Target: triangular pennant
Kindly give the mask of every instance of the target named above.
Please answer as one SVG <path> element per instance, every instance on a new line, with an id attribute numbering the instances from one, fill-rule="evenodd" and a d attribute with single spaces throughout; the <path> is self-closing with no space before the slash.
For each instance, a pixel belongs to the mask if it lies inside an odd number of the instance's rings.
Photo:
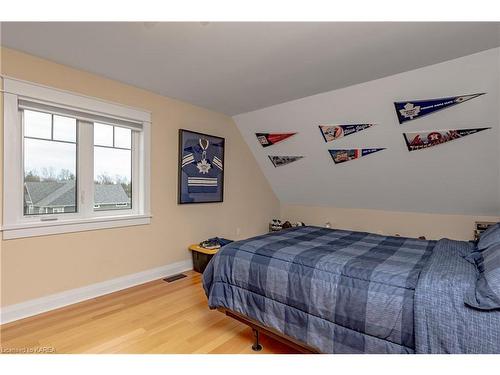
<path id="1" fill-rule="evenodd" d="M 485 94 L 486 93 L 479 93 L 468 95 L 451 97 L 434 99 L 397 102 L 394 103 L 399 122 L 401 124 L 408 121 L 414 120 L 421 117 L 446 108 L 459 104 Z"/>
<path id="2" fill-rule="evenodd" d="M 476 133 L 484 130 L 491 129 L 490 127 L 486 127 L 482 128 L 455 129 L 451 130 L 439 130 L 420 132 L 403 133 L 409 152 L 410 151 L 418 150 L 431 147 Z"/>
<path id="3" fill-rule="evenodd" d="M 354 124 L 350 125 L 318 125 L 325 141 L 326 142 L 330 142 L 336 139 L 364 130 L 373 126 L 375 124 Z"/>
<path id="4" fill-rule="evenodd" d="M 275 167 L 283 166 L 296 161 L 304 157 L 302 156 L 274 156 L 268 155 L 269 158 Z"/>
<path id="5" fill-rule="evenodd" d="M 297 133 L 255 133 L 258 140 L 263 147 L 268 147 L 279 142 L 284 140 L 296 134 Z"/>
<path id="6" fill-rule="evenodd" d="M 386 148 L 371 148 L 367 149 L 334 149 L 328 150 L 335 164 L 343 163 L 344 162 L 357 159 L 365 156 L 385 149 Z"/>

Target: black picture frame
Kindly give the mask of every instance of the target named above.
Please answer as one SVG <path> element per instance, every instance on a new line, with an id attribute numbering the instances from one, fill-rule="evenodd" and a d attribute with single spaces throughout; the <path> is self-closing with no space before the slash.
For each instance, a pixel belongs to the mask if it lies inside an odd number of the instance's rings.
<path id="1" fill-rule="evenodd" d="M 178 204 L 222 203 L 224 196 L 224 180 L 225 158 L 225 138 L 221 137 L 184 129 L 179 129 L 178 160 Z M 200 158 L 198 151 L 202 150 L 201 146 L 189 146 L 194 144 L 195 140 L 201 139 L 208 140 L 207 157 L 208 161 L 211 165 L 210 169 L 210 173 L 205 173 L 213 179 L 217 178 L 217 187 L 214 192 L 190 192 L 188 188 L 188 172 L 183 167 L 183 159 L 187 149 L 191 149 L 195 155 L 194 158 L 195 161 Z M 212 161 L 215 156 L 222 161 L 222 168 L 218 168 Z M 209 151 L 210 146 L 215 147 Z M 196 175 L 196 170 L 191 168 L 194 172 Z M 204 176 L 202 173 L 200 177 Z"/>

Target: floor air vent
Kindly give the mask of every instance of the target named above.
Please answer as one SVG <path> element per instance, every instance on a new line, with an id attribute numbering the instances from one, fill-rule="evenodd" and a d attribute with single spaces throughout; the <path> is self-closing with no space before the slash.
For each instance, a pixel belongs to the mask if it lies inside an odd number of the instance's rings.
<path id="1" fill-rule="evenodd" d="M 177 274 L 163 279 L 163 281 L 170 283 L 171 282 L 187 277 L 187 275 L 183 274 Z"/>

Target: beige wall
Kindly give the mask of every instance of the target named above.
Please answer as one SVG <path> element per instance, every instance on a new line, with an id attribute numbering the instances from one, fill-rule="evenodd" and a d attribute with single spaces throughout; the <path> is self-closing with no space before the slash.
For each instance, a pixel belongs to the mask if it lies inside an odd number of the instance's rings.
<path id="1" fill-rule="evenodd" d="M 500 221 L 500 217 L 460 215 L 446 215 L 389 211 L 362 209 L 349 209 L 341 208 L 295 205 L 281 205 L 281 217 L 292 222 L 302 221 L 309 225 L 324 226 L 326 222 L 330 222 L 333 228 L 345 229 L 371 232 L 388 235 L 400 234 L 402 236 L 415 237 L 424 236 L 428 239 L 439 239 L 445 237 L 458 240 L 469 240 L 473 238 L 474 221 Z"/>
<path id="2" fill-rule="evenodd" d="M 69 234 L 1 241 L 1 305 L 6 306 L 39 297 L 188 259 L 187 245 L 215 235 L 234 239 L 252 236 L 266 231 L 269 220 L 279 214 L 279 203 L 232 120 L 227 116 L 182 102 L 12 50 L 3 48 L 1 59 L 1 72 L 6 75 L 152 111 L 152 166 L 151 196 L 153 220 L 152 225 L 84 232 Z M 224 203 L 177 206 L 177 160 L 179 127 L 226 137 L 225 187 Z"/>

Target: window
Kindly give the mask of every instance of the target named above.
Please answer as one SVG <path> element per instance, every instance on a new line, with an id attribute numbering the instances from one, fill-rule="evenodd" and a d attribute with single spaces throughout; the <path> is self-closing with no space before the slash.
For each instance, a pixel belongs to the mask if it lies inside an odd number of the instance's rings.
<path id="1" fill-rule="evenodd" d="M 104 124 L 94 123 L 94 210 L 99 211 L 132 209 L 132 130 Z"/>
<path id="2" fill-rule="evenodd" d="M 150 114 L 143 111 L 16 80 L 4 79 L 4 148 L 5 152 L 4 169 L 4 217 L 2 230 L 4 239 L 149 223 L 149 141 Z"/>
<path id="3" fill-rule="evenodd" d="M 58 213 L 72 213 L 77 212 L 76 183 L 76 157 L 77 153 L 76 132 L 76 119 L 40 112 L 28 110 L 24 110 L 22 114 L 24 133 L 24 215 L 38 215 Z"/>

